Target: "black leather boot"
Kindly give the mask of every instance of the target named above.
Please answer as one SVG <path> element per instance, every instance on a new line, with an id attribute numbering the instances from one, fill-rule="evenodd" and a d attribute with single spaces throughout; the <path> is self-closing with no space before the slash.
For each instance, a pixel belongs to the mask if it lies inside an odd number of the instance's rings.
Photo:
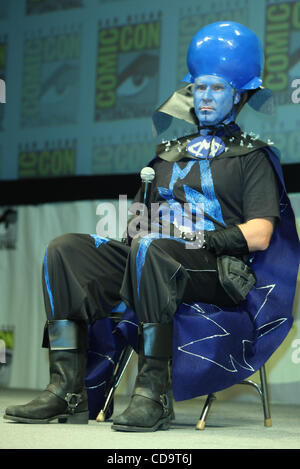
<path id="1" fill-rule="evenodd" d="M 89 416 L 87 395 L 85 388 L 85 375 L 86 353 L 87 331 L 87 326 L 83 324 L 81 328 L 74 321 L 64 320 L 59 320 L 55 321 L 49 321 L 47 325 L 49 341 L 50 382 L 46 389 L 28 404 L 7 407 L 4 418 L 18 422 L 31 423 L 49 423 L 50 421 L 58 419 L 58 423 L 87 424 Z"/>
<path id="2" fill-rule="evenodd" d="M 165 430 L 169 428 L 170 422 L 174 416 L 173 411 L 172 403 L 170 399 L 169 364 L 169 360 L 172 354 L 172 324 L 148 323 L 143 323 L 140 325 L 139 346 L 139 352 L 138 373 L 132 397 L 128 408 L 120 415 L 113 419 L 112 429 L 119 431 L 144 432 L 152 432 L 160 429 Z"/>

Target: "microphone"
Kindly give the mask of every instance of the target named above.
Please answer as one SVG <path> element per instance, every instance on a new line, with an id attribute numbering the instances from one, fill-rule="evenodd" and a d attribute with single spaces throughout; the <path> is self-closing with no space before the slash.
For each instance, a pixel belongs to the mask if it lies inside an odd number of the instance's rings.
<path id="1" fill-rule="evenodd" d="M 142 201 L 143 205 L 142 216 L 144 216 L 144 208 L 147 204 L 149 197 L 151 184 L 153 180 L 155 177 L 155 172 L 153 168 L 149 167 L 145 167 L 141 170 L 140 175 L 142 180 L 141 191 L 142 189 L 143 199 Z"/>

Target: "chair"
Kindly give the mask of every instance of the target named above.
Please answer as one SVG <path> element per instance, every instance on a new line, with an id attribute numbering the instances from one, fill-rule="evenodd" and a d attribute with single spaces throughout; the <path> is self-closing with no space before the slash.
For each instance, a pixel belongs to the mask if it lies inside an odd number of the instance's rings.
<path id="1" fill-rule="evenodd" d="M 216 320 L 216 315 L 218 315 L 220 308 L 213 305 L 205 305 L 205 312 L 201 303 L 190 305 L 182 303 L 179 308 L 174 318 L 174 333 L 176 336 L 176 330 L 183 330 L 187 335 L 179 342 L 184 345 L 177 348 L 175 353 L 182 353 L 182 351 L 187 351 L 189 357 L 194 355 L 194 349 L 188 348 L 192 343 L 192 348 L 197 342 L 203 345 L 204 339 L 191 341 L 189 334 L 193 334 L 196 325 L 199 324 L 202 332 L 205 325 L 213 328 L 206 331 L 204 337 L 208 336 L 208 340 L 212 337 L 222 340 L 231 337 L 231 342 L 228 346 L 226 355 L 230 358 L 230 363 L 233 367 L 233 358 L 235 358 L 235 363 L 242 359 L 237 355 L 233 357 L 232 352 L 231 343 L 236 344 L 235 336 L 228 333 L 228 323 L 233 324 L 238 335 L 246 316 L 247 323 L 248 325 L 248 315 L 240 312 L 232 323 L 230 311 L 226 323 L 222 322 L 222 327 Z M 114 394 L 127 367 L 135 347 L 129 333 L 127 334 L 115 362 L 114 367 L 109 376 L 108 381 L 101 404 L 95 408 L 96 421 L 101 422 L 110 417 Z M 270 355 L 269 343 L 262 342 L 259 337 L 259 342 L 256 342 L 256 347 L 264 345 L 263 356 L 266 357 L 264 361 L 262 356 L 259 357 L 260 363 L 252 372 L 259 369 L 260 379 L 260 386 L 249 379 L 244 379 L 242 375 L 240 380 L 237 380 L 237 373 L 230 373 L 231 377 L 235 375 L 235 380 L 230 383 L 227 381 L 226 389 L 236 384 L 250 385 L 255 388 L 259 393 L 262 401 L 264 414 L 264 423 L 266 427 L 272 427 L 272 420 L 270 414 L 270 408 L 268 396 L 266 371 L 263 364 L 267 359 L 266 354 Z M 132 310 L 126 309 L 125 305 L 120 305 L 112 319 L 117 321 L 122 317 L 122 323 L 130 324 L 133 328 L 135 333 L 138 325 L 137 320 Z M 201 395 L 208 395 L 199 419 L 196 425 L 196 430 L 204 430 L 207 417 L 213 401 L 216 399 L 215 395 L 204 392 L 208 387 L 202 389 Z M 257 289 L 258 294 L 262 296 L 256 300 L 260 311 L 264 306 L 267 298 L 270 293 L 272 285 L 265 289 Z M 261 316 L 257 313 L 254 319 L 259 335 L 265 337 L 268 331 L 264 324 L 264 318 L 259 322 Z M 217 389 L 219 376 L 222 376 L 224 366 L 218 366 L 213 369 L 208 368 L 210 373 L 214 373 L 213 380 Z M 249 336 L 245 335 L 243 342 L 251 343 L 252 328 L 248 332 Z M 239 368 L 246 378 L 244 367 L 248 364 L 243 350 L 244 366 Z M 274 330 L 274 322 L 279 325 L 287 323 L 280 317 L 280 321 L 273 321 L 272 328 Z M 224 356 L 225 348 L 218 347 L 213 350 L 222 350 L 221 356 Z M 187 398 L 181 394 L 179 400 L 187 399 L 192 397 Z M 248 368 L 248 376 L 252 373 L 250 365 Z M 206 357 L 205 364 L 210 363 L 209 357 Z M 199 355 L 202 359 L 203 350 L 199 350 Z M 176 378 L 178 383 L 178 374 L 173 383 L 176 387 Z M 214 355 L 213 360 L 214 364 L 216 359 Z M 251 348 L 249 354 L 254 351 Z M 282 334 L 287 333 L 283 330 Z M 176 358 L 176 354 L 172 359 Z M 289 325 L 286 328 L 288 331 Z"/>
<path id="2" fill-rule="evenodd" d="M 129 363 L 133 353 L 133 349 L 130 345 L 126 345 L 121 354 L 119 361 L 116 366 L 112 377 L 107 387 L 105 395 L 105 402 L 96 419 L 97 422 L 104 422 L 113 399 L 115 390 L 116 390 Z M 263 407 L 264 417 L 264 424 L 267 428 L 272 426 L 272 421 L 270 413 L 270 408 L 268 392 L 267 379 L 265 365 L 264 365 L 259 369 L 260 379 L 260 386 L 250 379 L 244 380 L 239 384 L 252 386 L 257 390 L 260 395 Z M 213 402 L 217 397 L 213 394 L 209 394 L 207 397 L 200 416 L 195 428 L 197 430 L 204 430 L 209 411 Z"/>
<path id="3" fill-rule="evenodd" d="M 265 368 L 265 364 L 259 369 L 260 379 L 260 386 L 256 383 L 250 379 L 244 380 L 239 384 L 248 385 L 253 387 L 257 390 L 260 395 L 263 407 L 264 417 L 264 424 L 267 428 L 272 426 L 272 421 L 270 413 L 270 408 L 268 392 L 267 380 Z M 209 394 L 206 400 L 204 405 L 199 419 L 196 425 L 196 430 L 205 430 L 206 420 L 211 407 L 212 403 L 217 397 L 213 394 Z"/>
<path id="4" fill-rule="evenodd" d="M 112 377 L 107 386 L 104 396 L 104 403 L 103 407 L 96 418 L 96 422 L 104 422 L 107 414 L 110 408 L 114 395 L 115 390 L 116 390 L 129 363 L 132 356 L 134 350 L 130 345 L 126 345 L 123 349 L 120 357 L 118 362 L 115 367 Z"/>
<path id="5" fill-rule="evenodd" d="M 116 356 L 114 368 L 107 382 L 105 389 L 103 398 L 101 401 L 103 404 L 100 410 L 96 409 L 96 417 L 97 422 L 103 422 L 110 417 L 112 413 L 114 392 L 116 391 L 133 354 L 134 349 L 132 346 L 132 342 L 127 335 L 127 341 L 123 342 L 122 347 Z M 268 395 L 266 371 L 264 364 L 259 369 L 260 381 L 260 385 L 254 382 L 250 379 L 245 379 L 235 383 L 252 386 L 258 391 L 262 401 L 264 416 L 264 424 L 267 428 L 272 426 L 272 421 L 270 413 L 270 407 Z M 118 323 L 122 318 L 122 322 L 129 323 L 135 327 L 137 327 L 136 319 L 131 309 L 128 316 L 126 312 L 126 308 L 124 304 L 120 304 L 113 312 L 109 318 L 109 322 Z M 204 430 L 206 422 L 212 403 L 216 398 L 214 394 L 208 394 L 199 419 L 196 425 L 196 430 Z M 188 308 L 188 317 L 190 321 L 191 313 L 190 306 L 182 304 L 180 308 L 181 314 L 184 314 L 185 308 Z"/>
<path id="6" fill-rule="evenodd" d="M 122 319 L 122 308 L 116 308 L 107 319 L 102 320 L 89 327 L 89 350 L 87 355 L 86 386 L 88 397 L 90 414 L 89 418 L 93 420 L 102 421 L 112 416 L 114 404 L 113 400 L 114 392 L 117 388 L 127 367 L 134 350 L 132 346 L 127 342 L 119 339 L 115 339 L 115 333 L 118 325 Z M 98 341 L 99 334 L 103 334 L 107 341 Z M 99 406 L 103 408 L 99 411 Z"/>

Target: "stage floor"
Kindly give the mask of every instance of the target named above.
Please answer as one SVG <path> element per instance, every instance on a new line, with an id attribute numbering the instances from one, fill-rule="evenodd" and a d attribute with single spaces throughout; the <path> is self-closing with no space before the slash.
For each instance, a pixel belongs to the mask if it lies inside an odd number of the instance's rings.
<path id="1" fill-rule="evenodd" d="M 278 405 L 271 405 L 272 427 L 264 427 L 262 406 L 258 397 L 257 403 L 252 402 L 218 401 L 214 402 L 204 431 L 196 431 L 195 426 L 204 402 L 204 397 L 182 402 L 175 403 L 176 420 L 173 422 L 170 430 L 151 433 L 138 433 L 116 432 L 111 429 L 111 421 L 100 423 L 89 421 L 89 425 L 70 425 L 53 423 L 44 425 L 34 425 L 11 422 L 3 418 L 5 408 L 9 405 L 26 403 L 36 395 L 37 391 L 30 391 L 3 389 L 0 392 L 0 449 L 151 449 L 174 449 L 178 450 L 191 449 L 300 449 L 300 406 Z M 129 397 L 117 396 L 115 404 L 115 412 L 120 413 L 127 405 Z"/>

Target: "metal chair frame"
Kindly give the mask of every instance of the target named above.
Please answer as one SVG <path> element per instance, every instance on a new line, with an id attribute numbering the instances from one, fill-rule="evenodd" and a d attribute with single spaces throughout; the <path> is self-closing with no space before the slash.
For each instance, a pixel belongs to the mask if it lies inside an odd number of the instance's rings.
<path id="1" fill-rule="evenodd" d="M 130 345 L 126 345 L 122 351 L 118 362 L 116 366 L 112 377 L 107 388 L 105 395 L 105 402 L 103 407 L 100 411 L 96 418 L 96 422 L 104 422 L 106 418 L 106 415 L 109 409 L 114 396 L 114 393 L 117 388 L 128 365 L 132 356 L 134 350 Z"/>
<path id="2" fill-rule="evenodd" d="M 264 364 L 259 370 L 260 378 L 260 385 L 249 379 L 243 380 L 240 384 L 245 385 L 249 385 L 255 388 L 258 392 L 261 398 L 262 403 L 263 407 L 264 417 L 264 424 L 267 428 L 272 426 L 272 420 L 270 412 L 270 407 L 267 380 L 265 366 Z M 213 394 L 209 394 L 206 400 L 204 405 L 199 419 L 196 425 L 196 430 L 204 430 L 206 425 L 206 421 L 213 401 L 216 400 L 216 396 Z"/>
<path id="3" fill-rule="evenodd" d="M 123 375 L 129 363 L 133 353 L 134 349 L 128 344 L 124 346 L 118 361 L 116 365 L 112 376 L 108 383 L 104 396 L 105 399 L 103 408 L 101 409 L 96 418 L 96 422 L 104 422 L 106 419 L 106 415 L 109 409 L 113 399 L 115 391 L 119 385 Z M 122 313 L 115 311 L 108 316 L 108 319 L 112 320 L 116 324 L 118 324 L 122 318 Z"/>
<path id="4" fill-rule="evenodd" d="M 107 412 L 113 399 L 115 390 L 117 389 L 131 358 L 134 351 L 130 345 L 126 345 L 121 354 L 106 392 L 104 406 L 100 411 L 96 419 L 97 422 L 105 422 Z M 266 372 L 264 364 L 259 370 L 260 378 L 260 385 L 249 379 L 243 380 L 240 384 L 254 387 L 259 394 L 262 402 L 264 415 L 264 424 L 267 428 L 272 426 L 272 420 L 270 412 L 270 407 Z M 199 419 L 196 424 L 195 429 L 198 430 L 204 430 L 206 425 L 206 421 L 213 401 L 216 400 L 215 394 L 208 394 Z"/>

